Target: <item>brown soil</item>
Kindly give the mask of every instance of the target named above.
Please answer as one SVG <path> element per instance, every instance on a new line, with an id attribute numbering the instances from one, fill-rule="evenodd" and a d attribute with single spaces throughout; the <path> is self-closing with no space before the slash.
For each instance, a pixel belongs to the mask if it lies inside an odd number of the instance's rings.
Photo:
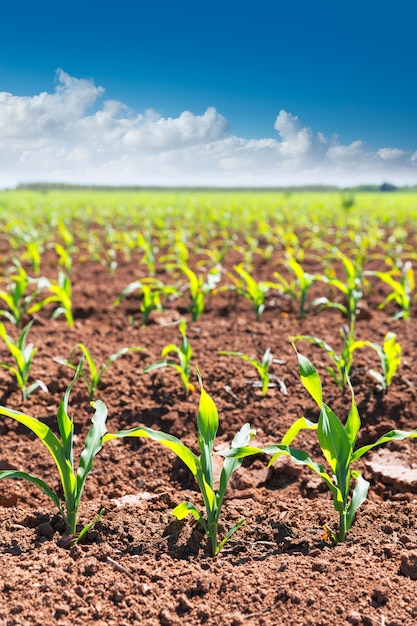
<path id="1" fill-rule="evenodd" d="M 101 451 L 87 480 L 79 520 L 87 524 L 103 506 L 107 511 L 82 544 L 66 549 L 60 546 L 62 523 L 50 500 L 26 481 L 6 480 L 0 482 L 0 625 L 112 625 L 239 624 L 327 626 L 335 624 L 398 626 L 417 624 L 416 443 L 409 441 L 394 443 L 367 456 L 359 466 L 371 484 L 368 500 L 362 505 L 346 542 L 335 546 L 322 539 L 322 524 L 338 525 L 329 493 L 309 470 L 281 460 L 270 471 L 263 456 L 248 458 L 232 480 L 221 516 L 221 530 L 226 531 L 243 515 L 245 523 L 216 558 L 210 557 L 206 540 L 193 517 L 178 523 L 170 512 L 182 499 L 202 503 L 187 469 L 168 450 L 146 439 L 110 441 Z M 28 412 L 56 429 L 56 411 L 72 373 L 53 358 L 66 358 L 77 341 L 85 344 L 99 364 L 122 346 L 142 346 L 146 351 L 124 354 L 106 370 L 97 396 L 109 407 L 108 430 L 113 431 L 141 424 L 172 433 L 196 450 L 196 421 L 199 399 L 198 390 L 185 398 L 177 372 L 168 368 L 144 375 L 142 368 L 160 358 L 161 349 L 168 343 L 180 344 L 178 326 L 166 324 L 183 316 L 188 320 L 188 335 L 207 390 L 216 402 L 220 419 L 218 445 L 229 441 L 246 420 L 257 430 L 257 444 L 277 443 L 290 424 L 301 415 L 317 419 L 317 409 L 300 382 L 295 355 L 288 336 L 307 332 L 340 347 L 339 330 L 344 321 L 338 310 L 314 311 L 301 322 L 291 301 L 275 293 L 258 323 L 248 301 L 223 293 L 215 294 L 199 321 L 191 322 L 186 299 L 169 303 L 164 314 L 154 314 L 149 325 L 141 328 L 138 299 L 135 295 L 116 308 L 111 304 L 129 282 L 146 274 L 143 265 L 121 261 L 113 276 L 101 264 L 88 261 L 73 264 L 74 328 L 68 328 L 64 319 L 50 320 L 50 310 L 39 313 L 28 337 L 39 349 L 32 366 L 32 379 L 43 379 L 50 392 L 35 391 L 24 405 L 8 371 L 0 370 L 0 404 Z M 415 358 L 417 339 L 416 319 L 392 321 L 393 309 L 377 311 L 382 295 L 375 288 L 365 297 L 367 314 L 357 321 L 357 337 L 381 342 L 388 329 L 397 333 L 404 359 L 390 389 L 384 395 L 367 371 L 380 365 L 374 352 L 364 349 L 355 353 L 352 380 L 363 425 L 359 443 L 371 441 L 392 428 L 410 430 L 417 427 Z M 0 468 L 17 468 L 37 474 L 58 490 L 58 475 L 46 449 L 22 426 L 5 417 L 0 419 Z M 263 399 L 256 385 L 256 371 L 241 359 L 217 355 L 219 350 L 238 350 L 260 358 L 268 346 L 278 361 L 271 370 L 285 384 L 287 395 L 278 383 Z M 298 348 L 314 362 L 322 378 L 325 400 L 343 420 L 351 399 L 341 395 L 324 368 L 330 363 L 321 350 L 301 341 Z M 77 456 L 81 450 L 92 413 L 84 383 L 78 382 L 70 398 L 70 412 L 75 418 Z M 296 442 L 320 461 L 313 432 L 299 435 Z M 270 269 L 256 260 L 255 274 L 265 279 Z M 56 274 L 52 251 L 43 271 Z M 9 359 L 2 344 L 0 361 Z M 8 333 L 15 336 L 13 327 L 7 322 Z"/>

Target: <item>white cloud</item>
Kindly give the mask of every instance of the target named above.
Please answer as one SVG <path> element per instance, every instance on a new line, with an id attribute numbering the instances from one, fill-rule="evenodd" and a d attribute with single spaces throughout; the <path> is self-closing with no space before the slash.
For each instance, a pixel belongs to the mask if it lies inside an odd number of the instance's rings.
<path id="1" fill-rule="evenodd" d="M 275 138 L 247 139 L 230 134 L 228 121 L 212 106 L 199 116 L 186 110 L 177 117 L 164 117 L 154 111 L 135 112 L 121 102 L 103 99 L 104 89 L 95 85 L 93 79 L 77 79 L 59 69 L 55 92 L 23 97 L 0 91 L 0 187 L 12 186 L 20 182 L 35 181 L 48 181 L 101 184 L 172 185 L 275 185 L 321 183 L 345 185 L 371 182 L 380 183 L 386 180 L 398 184 L 415 184 L 417 180 L 417 152 L 384 147 L 376 151 L 368 150 L 360 139 L 344 146 L 336 135 L 329 137 L 304 125 L 298 117 L 284 110 L 280 111 L 274 124 Z"/>
<path id="2" fill-rule="evenodd" d="M 382 148 L 377 151 L 378 156 L 385 160 L 390 160 L 397 159 L 401 157 L 405 154 L 405 151 L 400 149 L 392 148 Z"/>

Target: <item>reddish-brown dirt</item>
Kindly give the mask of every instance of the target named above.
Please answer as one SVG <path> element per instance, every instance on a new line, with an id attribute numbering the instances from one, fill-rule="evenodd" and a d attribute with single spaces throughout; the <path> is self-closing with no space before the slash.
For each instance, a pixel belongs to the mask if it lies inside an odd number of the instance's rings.
<path id="1" fill-rule="evenodd" d="M 246 521 L 216 558 L 209 555 L 207 541 L 193 517 L 178 523 L 170 511 L 185 498 L 201 505 L 200 497 L 186 467 L 170 451 L 147 439 L 124 439 L 104 444 L 86 484 L 78 519 L 85 525 L 105 506 L 106 512 L 82 545 L 61 548 L 62 523 L 51 501 L 37 488 L 22 480 L 0 481 L 0 625 L 164 625 L 180 624 L 325 626 L 337 624 L 395 626 L 417 624 L 416 442 L 409 440 L 390 444 L 371 453 L 357 464 L 371 484 L 368 500 L 361 506 L 346 542 L 334 546 L 322 538 L 322 524 L 338 525 L 330 495 L 312 471 L 283 460 L 268 470 L 266 456 L 248 458 L 232 479 L 221 516 L 221 532 L 225 532 L 243 515 Z M 109 432 L 142 424 L 174 434 L 196 450 L 196 420 L 199 398 L 195 364 L 201 369 L 205 387 L 219 411 L 218 445 L 229 442 L 243 423 L 248 422 L 258 431 L 254 440 L 257 444 L 277 443 L 291 423 L 303 415 L 316 421 L 318 410 L 300 382 L 296 357 L 288 337 L 298 334 L 313 334 L 340 348 L 340 327 L 345 321 L 338 310 L 313 311 L 300 321 L 292 301 L 276 293 L 267 298 L 266 310 L 258 323 L 249 302 L 225 292 L 214 295 L 200 319 L 192 323 L 186 299 L 170 302 L 165 313 L 154 313 L 148 326 L 140 327 L 139 299 L 134 295 L 116 308 L 112 303 L 129 282 L 147 274 L 143 265 L 121 261 L 113 276 L 99 263 L 75 261 L 72 273 L 75 326 L 68 329 L 64 318 L 49 319 L 50 309 L 38 313 L 27 339 L 39 348 L 32 365 L 32 380 L 42 379 L 50 392 L 35 391 L 24 404 L 9 372 L 0 369 L 0 404 L 32 414 L 56 430 L 56 409 L 71 378 L 71 370 L 55 362 L 54 357 L 67 358 L 75 343 L 83 341 L 99 365 L 122 346 L 141 346 L 144 352 L 131 352 L 119 358 L 105 371 L 96 396 L 107 404 Z M 384 395 L 367 370 L 380 368 L 375 352 L 364 348 L 355 352 L 352 380 L 362 421 L 359 443 L 371 441 L 392 428 L 410 430 L 417 427 L 415 362 L 417 346 L 416 319 L 392 321 L 394 309 L 376 310 L 382 296 L 377 287 L 365 296 L 367 314 L 357 320 L 357 337 L 381 343 L 387 330 L 396 332 L 404 357 L 390 389 Z M 0 469 L 17 468 L 45 478 L 54 489 L 59 489 L 58 473 L 45 448 L 26 428 L 5 417 L 0 418 Z M 187 333 L 194 352 L 192 380 L 197 390 L 185 398 L 177 372 L 170 368 L 144 374 L 143 367 L 159 359 L 163 346 L 181 341 L 178 326 L 169 323 L 183 316 L 187 321 Z M 330 363 L 325 352 L 299 341 L 298 348 L 313 361 L 322 378 L 325 400 L 343 421 L 351 404 L 349 393 L 342 396 L 324 368 Z M 268 347 L 276 360 L 270 371 L 286 385 L 271 387 L 264 398 L 256 386 L 257 374 L 251 365 L 237 358 L 217 355 L 220 350 L 237 350 L 260 358 Z M 78 381 L 70 397 L 70 413 L 75 421 L 77 459 L 82 447 L 93 411 L 83 381 Z M 294 444 L 321 460 L 314 433 L 303 431 Z M 255 275 L 264 279 L 274 270 L 255 259 Z M 49 250 L 44 272 L 56 275 L 55 259 Z M 0 361 L 10 360 L 4 345 L 0 345 Z M 323 294 L 323 285 L 316 286 L 313 295 Z M 15 329 L 6 321 L 9 334 L 16 337 Z"/>

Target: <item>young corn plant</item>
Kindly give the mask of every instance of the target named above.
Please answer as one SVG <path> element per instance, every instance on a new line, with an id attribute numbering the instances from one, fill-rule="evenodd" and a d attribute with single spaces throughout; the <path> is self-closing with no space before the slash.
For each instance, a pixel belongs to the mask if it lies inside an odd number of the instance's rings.
<path id="1" fill-rule="evenodd" d="M 0 414 L 11 418 L 24 425 L 36 435 L 49 451 L 57 468 L 64 497 L 65 505 L 61 503 L 60 495 L 56 492 L 42 479 L 26 472 L 15 470 L 6 470 L 0 471 L 0 479 L 12 478 L 26 480 L 38 486 L 52 501 L 58 509 L 66 525 L 66 545 L 71 545 L 78 542 L 90 528 L 94 525 L 104 512 L 103 508 L 96 518 L 79 532 L 77 530 L 77 520 L 78 510 L 86 479 L 92 468 L 95 457 L 102 447 L 102 438 L 107 431 L 105 424 L 107 417 L 107 409 L 105 404 L 99 400 L 94 403 L 95 412 L 92 418 L 92 425 L 86 437 L 84 448 L 79 459 L 78 470 L 75 469 L 73 449 L 74 433 L 74 421 L 68 414 L 68 402 L 71 389 L 81 373 L 82 365 L 81 361 L 71 383 L 68 387 L 60 404 L 57 415 L 57 420 L 60 438 L 43 422 L 33 417 L 19 411 L 0 406 Z"/>
<path id="2" fill-rule="evenodd" d="M 279 378 L 272 375 L 269 371 L 270 366 L 273 360 L 270 348 L 268 348 L 260 361 L 257 359 L 241 352 L 231 351 L 219 351 L 218 354 L 229 356 L 238 357 L 250 363 L 256 370 L 260 378 L 262 395 L 264 398 L 267 394 L 269 386 L 274 386 L 271 382 L 271 378 L 280 384 L 281 391 L 286 394 L 286 389 L 284 383 Z"/>
<path id="3" fill-rule="evenodd" d="M 312 302 L 312 306 L 329 307 L 338 309 L 348 318 L 350 328 L 349 334 L 353 336 L 354 332 L 354 326 L 359 310 L 359 304 L 363 297 L 364 281 L 364 274 L 361 269 L 356 267 L 354 263 L 344 254 L 338 249 L 332 249 L 332 257 L 341 261 L 345 274 L 345 279 L 341 280 L 335 276 L 318 275 L 316 279 L 328 284 L 331 289 L 335 287 L 343 296 L 343 302 L 331 300 L 327 297 L 318 298 Z"/>
<path id="4" fill-rule="evenodd" d="M 32 306 L 28 312 L 31 314 L 36 313 L 50 303 L 57 303 L 60 305 L 54 311 L 52 315 L 54 319 L 61 315 L 65 316 L 68 326 L 71 327 L 74 325 L 74 321 L 72 309 L 72 287 L 71 280 L 68 274 L 63 271 L 59 271 L 58 276 L 58 280 L 52 282 L 48 280 L 45 284 L 46 288 L 54 295 L 46 297 L 43 301 Z"/>
<path id="5" fill-rule="evenodd" d="M 381 363 L 382 373 L 372 369 L 368 371 L 378 382 L 382 386 L 383 391 L 387 391 L 391 384 L 401 362 L 401 356 L 402 352 L 401 345 L 398 343 L 396 333 L 388 332 L 385 336 L 382 346 L 373 342 L 369 342 L 369 346 L 375 350 L 380 358 Z"/>
<path id="6" fill-rule="evenodd" d="M 89 369 L 88 375 L 83 369 L 81 372 L 81 377 L 84 381 L 87 387 L 90 401 L 94 399 L 99 385 L 103 375 L 107 368 L 119 357 L 131 351 L 144 351 L 144 349 L 139 347 L 124 347 L 119 350 L 108 358 L 103 365 L 99 366 L 97 365 L 87 347 L 82 343 L 78 343 L 72 350 L 68 359 L 55 358 L 55 361 L 61 364 L 69 367 L 75 371 L 77 371 L 78 365 L 78 361 L 74 360 L 74 356 L 79 349 L 82 352 Z"/>
<path id="7" fill-rule="evenodd" d="M 141 232 L 136 232 L 136 243 L 139 248 L 143 253 L 140 263 L 146 265 L 148 269 L 150 276 L 155 276 L 156 272 L 156 266 L 157 260 L 156 255 L 158 251 L 157 246 L 153 243 L 152 238 L 150 233 L 146 234 L 146 235 Z"/>
<path id="8" fill-rule="evenodd" d="M 62 238 L 63 243 L 54 243 L 53 246 L 59 258 L 58 262 L 64 269 L 64 273 L 67 275 L 71 274 L 73 255 L 76 251 L 74 241 L 74 237 L 72 233 L 62 221 L 57 222 L 57 228 Z"/>
<path id="9" fill-rule="evenodd" d="M 144 374 L 160 368 L 171 367 L 175 369 L 180 375 L 185 395 L 188 396 L 189 392 L 194 392 L 194 385 L 190 383 L 191 367 L 191 360 L 193 352 L 191 345 L 186 334 L 186 323 L 183 319 L 179 324 L 179 329 L 182 336 L 182 340 L 179 347 L 174 344 L 169 344 L 164 347 L 161 353 L 162 360 L 151 364 L 144 369 Z M 174 353 L 178 358 L 178 362 L 165 358 L 169 353 Z"/>
<path id="10" fill-rule="evenodd" d="M 177 438 L 169 434 L 149 428 L 143 426 L 115 433 L 108 433 L 103 438 L 103 443 L 115 438 L 134 437 L 142 437 L 151 439 L 173 451 L 185 464 L 191 472 L 197 483 L 204 503 L 205 515 L 192 503 L 188 501 L 180 503 L 172 510 L 172 514 L 180 521 L 190 515 L 194 516 L 203 529 L 209 541 L 211 555 L 216 556 L 230 538 L 242 525 L 244 518 L 239 519 L 220 541 L 218 541 L 218 526 L 221 510 L 231 475 L 241 465 L 242 460 L 235 458 L 229 458 L 225 459 L 220 477 L 219 488 L 215 491 L 213 472 L 213 450 L 219 422 L 218 413 L 214 402 L 204 389 L 199 371 L 198 376 L 201 388 L 201 393 L 197 420 L 200 455 L 195 454 Z M 251 430 L 249 424 L 245 423 L 235 436 L 231 445 L 234 449 L 248 446 L 255 431 Z"/>
<path id="11" fill-rule="evenodd" d="M 13 325 L 17 326 L 21 325 L 25 317 L 33 312 L 34 303 L 41 290 L 48 285 L 48 280 L 42 277 L 38 278 L 33 278 L 29 277 L 24 268 L 18 263 L 15 272 L 9 276 L 8 290 L 0 290 L 0 299 L 6 304 L 7 309 L 0 310 L 0 315 L 8 319 Z M 37 302 L 37 310 L 39 310 L 45 305 L 45 301 Z"/>
<path id="12" fill-rule="evenodd" d="M 307 303 L 307 295 L 309 290 L 313 283 L 319 279 L 319 276 L 311 274 L 305 271 L 300 263 L 291 255 L 287 254 L 286 264 L 289 270 L 293 273 L 295 278 L 288 282 L 280 273 L 276 272 L 273 273 L 274 278 L 279 282 L 275 283 L 270 283 L 270 287 L 290 296 L 298 304 L 300 320 L 304 318 L 308 310 Z"/>
<path id="13" fill-rule="evenodd" d="M 323 402 L 321 381 L 312 363 L 305 357 L 297 352 L 301 382 L 318 406 L 320 411 L 318 424 L 316 425 L 318 440 L 323 456 L 330 468 L 330 474 L 321 463 L 314 462 L 306 451 L 294 449 L 289 445 L 294 437 L 286 437 L 278 444 L 263 448 L 247 447 L 221 452 L 224 457 L 241 458 L 262 452 L 272 456 L 269 462 L 270 467 L 280 455 L 288 455 L 295 464 L 305 465 L 321 477 L 331 493 L 335 510 L 339 516 L 338 529 L 333 529 L 326 524 L 323 539 L 329 539 L 335 543 L 343 542 L 354 521 L 357 511 L 368 495 L 369 483 L 358 470 L 353 469 L 352 464 L 375 447 L 391 441 L 417 437 L 417 429 L 410 432 L 395 430 L 390 431 L 373 443 L 354 449 L 361 425 L 360 418 L 355 401 L 352 387 L 348 382 L 351 392 L 351 407 L 344 426 L 332 409 Z M 352 491 L 352 481 L 357 482 Z"/>
<path id="14" fill-rule="evenodd" d="M 258 282 L 244 269 L 243 265 L 235 265 L 234 269 L 239 278 L 236 278 L 233 274 L 229 274 L 234 283 L 232 288 L 236 290 L 237 294 L 242 295 L 251 303 L 255 312 L 257 321 L 259 320 L 265 308 L 265 296 L 270 287 L 268 282 Z"/>
<path id="15" fill-rule="evenodd" d="M 140 290 L 141 299 L 140 310 L 142 315 L 141 322 L 141 326 L 146 326 L 153 311 L 164 311 L 160 296 L 171 298 L 175 298 L 179 296 L 179 290 L 173 285 L 165 285 L 156 278 L 149 277 L 138 281 L 134 281 L 128 284 L 114 303 L 115 306 L 119 305 L 123 299 L 129 296 L 136 291 Z"/>
<path id="16" fill-rule="evenodd" d="M 49 392 L 46 386 L 42 381 L 38 380 L 29 385 L 29 379 L 32 362 L 37 350 L 32 344 L 26 344 L 27 335 L 34 321 L 31 321 L 23 328 L 16 342 L 7 334 L 4 324 L 0 321 L 0 337 L 4 342 L 14 360 L 15 364 L 11 365 L 4 362 L 0 362 L 0 366 L 6 369 L 12 373 L 21 392 L 23 401 L 27 400 L 29 396 L 35 389 L 40 388 L 44 391 Z"/>
<path id="17" fill-rule="evenodd" d="M 323 349 L 328 354 L 332 361 L 333 365 L 326 368 L 341 392 L 345 392 L 352 366 L 354 352 L 358 349 L 364 347 L 369 346 L 369 341 L 359 340 L 355 340 L 351 333 L 352 325 L 349 327 L 343 326 L 340 331 L 343 342 L 343 347 L 340 353 L 336 352 L 327 342 L 314 336 L 306 335 L 293 336 L 290 340 L 294 341 L 305 340 Z"/>
<path id="18" fill-rule="evenodd" d="M 401 269 L 395 268 L 391 271 L 384 272 L 376 271 L 367 273 L 377 277 L 391 288 L 391 292 L 379 306 L 378 309 L 384 309 L 389 302 L 395 302 L 398 306 L 400 310 L 394 314 L 393 319 L 401 319 L 408 320 L 410 316 L 412 302 L 415 289 L 415 280 L 414 271 L 411 262 L 407 261 L 402 265 Z M 399 275 L 399 281 L 394 277 Z"/>
<path id="19" fill-rule="evenodd" d="M 197 321 L 200 317 L 204 310 L 205 304 L 205 299 L 207 295 L 213 293 L 221 278 L 221 267 L 217 266 L 211 269 L 206 276 L 198 275 L 187 265 L 183 264 L 179 269 L 188 277 L 188 286 L 191 299 L 190 311 L 193 321 Z"/>
<path id="20" fill-rule="evenodd" d="M 175 285 L 166 285 L 156 278 L 148 277 L 141 280 L 136 280 L 126 286 L 120 295 L 114 302 L 114 306 L 119 305 L 122 301 L 133 293 L 139 290 L 141 298 L 140 311 L 142 315 L 141 326 L 146 326 L 152 311 L 163 311 L 164 309 L 160 297 L 176 299 L 181 294 Z"/>
<path id="21" fill-rule="evenodd" d="M 41 262 L 42 258 L 42 254 L 44 250 L 44 243 L 43 238 L 41 234 L 35 231 L 34 231 L 25 239 L 26 251 L 20 257 L 22 261 L 29 261 L 33 271 L 36 275 L 40 273 Z"/>

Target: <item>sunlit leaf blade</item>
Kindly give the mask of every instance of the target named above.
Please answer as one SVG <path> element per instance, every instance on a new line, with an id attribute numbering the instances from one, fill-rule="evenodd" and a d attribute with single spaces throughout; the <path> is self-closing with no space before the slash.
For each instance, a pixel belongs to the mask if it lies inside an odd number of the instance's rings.
<path id="1" fill-rule="evenodd" d="M 358 433 L 360 429 L 361 423 L 359 413 L 355 401 L 353 389 L 348 378 L 348 384 L 350 388 L 352 397 L 351 406 L 348 417 L 346 421 L 345 427 L 345 431 L 352 450 L 355 444 Z"/>
<path id="2" fill-rule="evenodd" d="M 222 549 L 227 542 L 231 537 L 242 525 L 245 520 L 245 518 L 241 518 L 226 534 L 217 547 L 216 552 L 217 555 Z"/>
<path id="3" fill-rule="evenodd" d="M 299 364 L 299 370 L 301 381 L 307 390 L 320 408 L 322 405 L 322 388 L 320 379 L 314 366 L 310 361 L 296 350 Z"/>
<path id="4" fill-rule="evenodd" d="M 224 461 L 223 467 L 221 472 L 218 496 L 218 505 L 220 505 L 223 499 L 231 474 L 242 465 L 243 458 L 231 457 L 226 457 Z M 252 436 L 256 434 L 256 431 L 251 429 L 249 423 L 245 423 L 233 439 L 231 445 L 230 449 L 239 448 L 243 448 L 249 444 Z"/>
<path id="5" fill-rule="evenodd" d="M 97 377 L 98 373 L 97 374 L 97 369 L 92 357 L 87 348 L 83 343 L 79 343 L 78 346 L 81 350 L 83 353 L 88 365 L 90 371 L 90 375 L 93 382 Z"/>
<path id="6" fill-rule="evenodd" d="M 77 501 L 80 500 L 85 480 L 92 469 L 94 458 L 102 447 L 102 439 L 107 431 L 105 423 L 107 418 L 107 407 L 100 399 L 92 404 L 95 409 L 95 412 L 92 418 L 92 425 L 86 437 L 84 448 L 80 456 L 79 465 L 77 473 Z"/>
<path id="7" fill-rule="evenodd" d="M 368 494 L 370 483 L 363 478 L 360 472 L 352 472 L 352 475 L 356 478 L 357 482 L 353 492 L 352 497 L 347 510 L 346 530 L 349 530 L 353 523 L 355 516 L 357 510 L 366 499 Z"/>
<path id="8" fill-rule="evenodd" d="M 207 534 L 207 526 L 205 521 L 203 517 L 197 508 L 191 502 L 185 501 L 176 506 L 172 511 L 172 514 L 180 521 L 186 518 L 190 514 L 194 516 L 197 521 L 201 524 Z"/>
<path id="9" fill-rule="evenodd" d="M 155 362 L 145 367 L 143 371 L 145 373 L 151 372 L 151 371 L 169 366 L 173 364 L 171 361 L 169 361 L 163 360 L 165 361 L 161 361 Z"/>
<path id="10" fill-rule="evenodd" d="M 217 409 L 214 402 L 209 394 L 205 390 L 201 382 L 201 377 L 199 377 L 201 392 L 197 421 L 199 434 L 202 438 L 204 442 L 212 452 L 214 442 L 217 432 L 219 422 Z"/>
<path id="11" fill-rule="evenodd" d="M 128 430 L 120 431 L 116 433 L 106 433 L 103 438 L 103 443 L 116 438 L 133 437 L 142 437 L 151 439 L 160 443 L 174 452 L 186 465 L 195 477 L 197 474 L 197 470 L 200 466 L 200 461 L 180 440 L 173 436 L 147 427 L 141 426 L 142 427 L 133 428 Z"/>
<path id="12" fill-rule="evenodd" d="M 395 440 L 403 440 L 407 438 L 417 438 L 417 429 L 411 431 L 392 430 L 383 435 L 374 443 L 363 446 L 355 451 L 352 456 L 352 461 L 355 461 L 363 456 L 367 452 L 372 449 L 382 444 Z"/>
<path id="13" fill-rule="evenodd" d="M 175 344 L 169 344 L 165 346 L 161 352 L 161 357 L 165 357 L 169 352 L 179 353 L 180 350 L 179 349 Z M 149 371 L 148 367 L 147 370 L 148 371 Z"/>
<path id="14" fill-rule="evenodd" d="M 318 429 L 318 439 L 324 456 L 332 469 L 332 472 L 338 477 L 338 481 L 339 486 L 344 485 L 346 480 L 347 470 L 350 462 L 351 452 L 351 446 L 347 435 L 343 426 L 340 421 L 331 409 L 327 405 L 323 405 L 319 418 Z"/>
<path id="15" fill-rule="evenodd" d="M 41 479 L 28 473 L 20 471 L 10 470 L 4 470 L 0 472 L 0 480 L 9 478 L 20 479 L 26 480 L 36 485 L 41 488 L 44 493 L 51 499 L 65 519 L 65 515 L 62 508 L 58 495 Z"/>
<path id="16" fill-rule="evenodd" d="M 201 390 L 197 421 L 198 429 L 198 440 L 201 453 L 200 462 L 205 481 L 209 484 L 211 491 L 213 487 L 212 458 L 214 443 L 218 427 L 218 413 L 214 402 L 204 389 L 200 371 L 197 366 L 197 373 Z"/>
<path id="17" fill-rule="evenodd" d="M 207 481 L 206 476 L 202 469 L 200 464 L 200 468 L 197 469 L 197 474 L 196 478 L 200 488 L 201 493 L 203 497 L 207 513 L 209 518 L 214 514 L 214 516 L 217 508 L 216 495 L 211 484 Z"/>
<path id="18" fill-rule="evenodd" d="M 60 441 L 48 426 L 37 419 L 23 413 L 19 411 L 0 406 L 0 414 L 7 416 L 21 423 L 31 430 L 42 442 L 50 452 L 54 460 L 58 470 L 64 490 L 66 496 L 73 491 L 76 483 L 72 468 L 68 460 L 65 456 L 64 450 Z"/>
<path id="19" fill-rule="evenodd" d="M 72 419 L 68 415 L 68 405 L 70 393 L 75 383 L 79 377 L 82 371 L 83 363 L 84 359 L 82 358 L 76 369 L 73 379 L 67 388 L 58 409 L 57 416 L 57 420 L 63 448 L 65 456 L 69 463 L 73 471 L 74 466 L 73 459 L 73 435 L 74 427 Z"/>
<path id="20" fill-rule="evenodd" d="M 289 428 L 283 437 L 280 443 L 286 445 L 290 445 L 301 430 L 304 429 L 317 430 L 318 424 L 314 423 L 303 417 L 295 421 Z"/>

